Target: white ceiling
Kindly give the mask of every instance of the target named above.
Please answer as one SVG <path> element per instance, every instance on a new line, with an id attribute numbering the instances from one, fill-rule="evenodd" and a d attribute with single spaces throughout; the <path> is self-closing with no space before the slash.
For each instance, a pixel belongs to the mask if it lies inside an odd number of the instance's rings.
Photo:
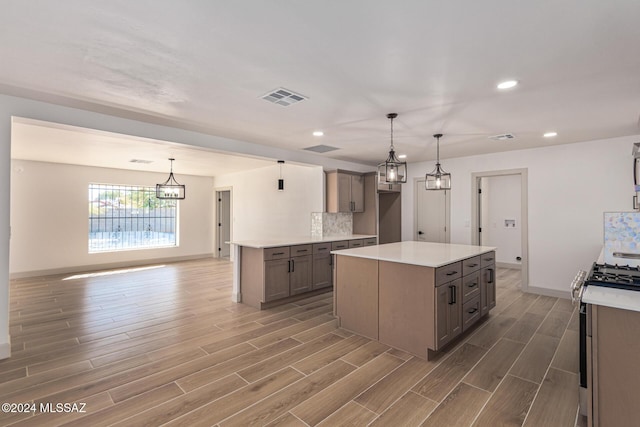
<path id="1" fill-rule="evenodd" d="M 435 158 L 434 133 L 442 132 L 441 157 L 445 158 L 639 134 L 640 85 L 640 0 L 550 0 L 524 1 L 494 0 L 406 0 L 394 2 L 374 0 L 271 1 L 71 0 L 62 1 L 3 1 L 0 17 L 0 85 L 13 90 L 22 89 L 107 107 L 190 128 L 196 127 L 214 135 L 294 150 L 323 143 L 340 149 L 320 156 L 371 164 L 384 160 L 389 143 L 388 112 L 400 113 L 395 123 L 395 150 L 408 155 L 408 162 Z M 267 103 L 260 96 L 280 86 L 301 93 L 310 99 L 288 107 Z M 508 91 L 498 91 L 495 84 L 506 79 L 517 79 L 521 85 Z M 491 141 L 487 136 L 512 132 L 517 138 L 510 141 Z M 558 131 L 557 138 L 544 139 L 543 132 Z M 310 134 L 318 128 L 326 133 L 321 139 Z"/>

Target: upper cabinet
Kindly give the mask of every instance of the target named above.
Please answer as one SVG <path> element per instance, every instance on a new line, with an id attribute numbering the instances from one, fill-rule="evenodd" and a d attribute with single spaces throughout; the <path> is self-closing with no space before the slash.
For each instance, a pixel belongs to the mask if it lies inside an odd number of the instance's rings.
<path id="1" fill-rule="evenodd" d="M 327 212 L 364 212 L 364 175 L 352 172 L 339 170 L 327 173 L 327 184 L 326 188 L 327 200 Z"/>

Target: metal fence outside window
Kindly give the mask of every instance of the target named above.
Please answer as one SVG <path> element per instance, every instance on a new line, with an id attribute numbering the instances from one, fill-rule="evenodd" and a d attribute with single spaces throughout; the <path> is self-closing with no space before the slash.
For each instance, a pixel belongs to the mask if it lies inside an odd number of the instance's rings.
<path id="1" fill-rule="evenodd" d="M 154 187 L 128 186 L 90 183 L 89 188 L 89 253 L 116 251 L 123 250 L 177 246 L 177 219 L 178 201 L 156 199 Z"/>

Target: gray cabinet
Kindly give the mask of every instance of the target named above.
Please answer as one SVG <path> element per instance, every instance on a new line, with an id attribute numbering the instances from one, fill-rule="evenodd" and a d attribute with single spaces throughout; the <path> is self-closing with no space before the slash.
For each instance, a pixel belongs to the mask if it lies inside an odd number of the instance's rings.
<path id="1" fill-rule="evenodd" d="M 364 175 L 339 170 L 327 173 L 327 212 L 364 212 Z"/>
<path id="2" fill-rule="evenodd" d="M 289 275 L 290 261 L 287 259 L 283 260 L 272 260 L 264 262 L 264 302 L 268 302 L 287 297 L 290 295 L 289 280 Z"/>
<path id="3" fill-rule="evenodd" d="M 313 290 L 328 287 L 332 285 L 332 258 L 330 253 L 331 249 L 331 243 L 313 244 L 313 255 L 312 278 L 312 282 L 311 289 Z"/>
<path id="4" fill-rule="evenodd" d="M 289 281 L 290 295 L 294 295 L 310 291 L 312 288 L 312 274 L 313 256 L 310 254 L 305 256 L 292 257 L 290 260 L 290 270 Z"/>
<path id="5" fill-rule="evenodd" d="M 461 310 L 462 304 L 462 279 L 458 279 L 442 284 L 436 287 L 435 304 L 435 325 L 437 349 L 440 349 L 456 337 L 462 332 L 462 314 Z"/>
<path id="6" fill-rule="evenodd" d="M 483 316 L 496 306 L 496 294 L 495 271 L 495 251 L 487 254 L 482 255 L 481 262 L 482 269 L 480 271 L 480 306 L 481 316 Z"/>

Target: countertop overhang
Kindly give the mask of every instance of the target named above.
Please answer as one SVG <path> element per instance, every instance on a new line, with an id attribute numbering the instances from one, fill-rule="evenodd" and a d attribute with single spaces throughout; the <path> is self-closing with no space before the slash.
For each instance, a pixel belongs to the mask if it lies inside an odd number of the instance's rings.
<path id="1" fill-rule="evenodd" d="M 461 260 L 493 251 L 497 248 L 493 247 L 426 242 L 411 241 L 400 242 L 357 248 L 332 251 L 331 253 L 337 255 L 365 258 L 377 260 L 422 266 L 437 268 Z"/>
<path id="2" fill-rule="evenodd" d="M 305 244 L 321 243 L 338 241 L 364 239 L 378 237 L 375 235 L 369 235 L 353 234 L 351 235 L 325 236 L 321 237 L 305 236 L 293 236 L 277 238 L 264 238 L 247 240 L 231 241 L 230 244 L 252 248 L 261 249 L 284 246 L 289 246 Z"/>

